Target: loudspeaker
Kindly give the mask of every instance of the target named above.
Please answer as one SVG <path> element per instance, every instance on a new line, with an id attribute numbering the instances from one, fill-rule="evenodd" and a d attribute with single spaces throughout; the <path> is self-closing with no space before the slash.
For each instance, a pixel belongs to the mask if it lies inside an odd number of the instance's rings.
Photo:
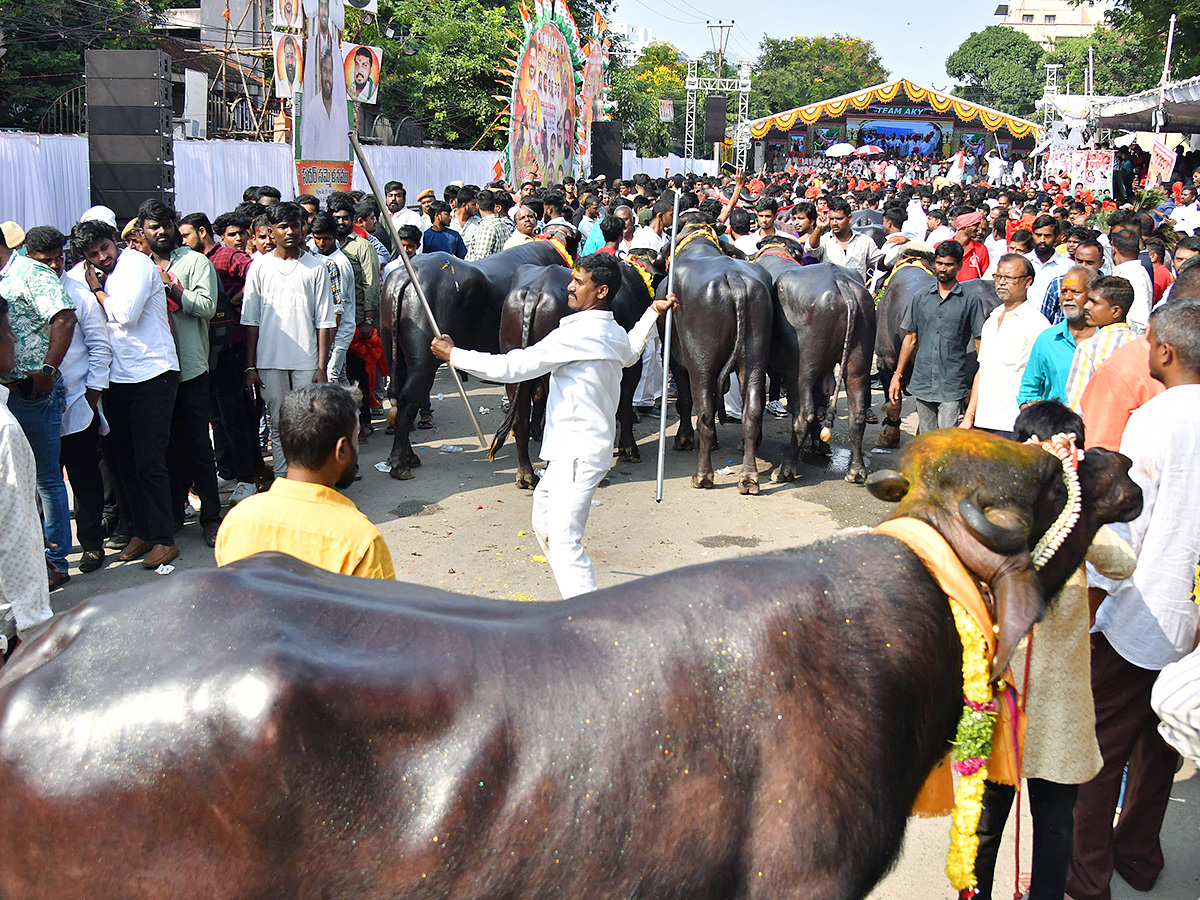
<path id="1" fill-rule="evenodd" d="M 174 180 L 172 129 L 172 90 L 169 55 L 158 51 L 116 50 L 88 50 L 85 54 L 86 94 L 88 121 L 89 164 L 92 204 L 109 206 L 115 212 L 119 226 L 134 216 L 139 205 L 147 199 L 161 199 L 173 204 Z"/>
<path id="2" fill-rule="evenodd" d="M 709 142 L 723 142 L 726 138 L 726 115 L 728 98 L 724 95 L 706 96 L 704 104 L 705 116 L 704 141 Z"/>
<path id="3" fill-rule="evenodd" d="M 623 129 L 620 123 L 612 121 L 597 121 L 592 124 L 591 168 L 591 178 L 603 174 L 610 185 L 622 175 L 622 165 Z"/>

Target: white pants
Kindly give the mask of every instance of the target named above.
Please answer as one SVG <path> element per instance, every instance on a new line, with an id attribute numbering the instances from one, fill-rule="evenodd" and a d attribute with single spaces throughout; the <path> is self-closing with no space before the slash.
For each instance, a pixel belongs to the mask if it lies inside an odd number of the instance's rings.
<path id="1" fill-rule="evenodd" d="M 332 343 L 327 372 L 328 380 L 332 383 L 339 383 L 349 386 L 349 381 L 345 374 L 346 357 L 348 349 L 354 338 L 356 330 L 355 318 L 352 314 L 342 316 L 334 335 Z"/>
<path id="2" fill-rule="evenodd" d="M 596 590 L 597 586 L 592 563 L 584 551 L 582 541 L 595 490 L 608 471 L 581 460 L 566 459 L 550 461 L 534 492 L 532 516 L 533 530 L 550 564 L 563 600 Z"/>
<path id="3" fill-rule="evenodd" d="M 642 373 L 633 397 L 634 406 L 647 406 L 652 405 L 663 396 L 663 365 L 660 353 L 661 342 L 656 328 L 651 333 L 642 356 Z"/>
<path id="4" fill-rule="evenodd" d="M 738 377 L 735 371 L 730 373 L 730 387 L 724 397 L 724 404 L 727 415 L 733 418 L 741 420 L 743 411 L 742 398 L 740 393 Z"/>
<path id="5" fill-rule="evenodd" d="M 263 399 L 267 414 L 271 442 L 274 474 L 278 478 L 286 477 L 287 465 L 280 442 L 278 427 L 278 419 L 281 405 L 286 394 L 303 385 L 312 383 L 316 370 L 259 369 L 258 373 L 262 386 Z"/>

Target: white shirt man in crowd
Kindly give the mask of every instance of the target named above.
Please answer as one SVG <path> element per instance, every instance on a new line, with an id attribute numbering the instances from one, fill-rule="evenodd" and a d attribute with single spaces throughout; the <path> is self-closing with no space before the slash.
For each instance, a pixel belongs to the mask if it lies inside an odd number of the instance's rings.
<path id="1" fill-rule="evenodd" d="M 1200 233 L 1200 203 L 1197 199 L 1197 188 L 1193 185 L 1185 185 L 1181 188 L 1180 199 L 1180 204 L 1175 207 L 1170 216 L 1174 224 L 1175 231 L 1187 235 L 1194 235 Z"/>
<path id="2" fill-rule="evenodd" d="M 111 348 L 110 383 L 103 400 L 117 476 L 128 499 L 132 534 L 117 559 L 124 561 L 141 559 L 144 567 L 152 570 L 174 559 L 179 551 L 174 539 L 177 524 L 173 510 L 166 450 L 169 441 L 180 370 L 177 348 L 170 329 L 165 285 L 151 258 L 135 249 L 118 250 L 116 228 L 107 223 L 91 220 L 78 222 L 71 234 L 72 251 L 85 261 L 83 279 L 105 311 Z"/>
<path id="3" fill-rule="evenodd" d="M 244 293 L 241 323 L 247 326 L 247 362 L 246 381 L 248 389 L 260 386 L 266 404 L 271 440 L 275 477 L 286 477 L 287 468 L 278 433 L 278 415 L 284 396 L 300 384 L 326 381 L 332 340 L 337 324 L 331 283 L 324 262 L 305 251 L 302 225 L 303 211 L 296 203 L 280 203 L 267 210 L 275 246 L 273 253 L 258 257 L 248 271 Z"/>
<path id="4" fill-rule="evenodd" d="M 1096 731 L 1105 765 L 1095 778 L 1080 788 L 1076 809 L 1073 856 L 1066 890 L 1075 900 L 1107 900 L 1114 869 L 1137 891 L 1150 892 L 1164 864 L 1159 836 L 1179 756 L 1161 737 L 1149 698 L 1160 669 L 1186 656 L 1195 646 L 1200 608 L 1192 597 L 1200 548 L 1200 471 L 1195 462 L 1200 440 L 1200 300 L 1182 297 L 1153 311 L 1149 325 L 1151 375 L 1167 388 L 1131 414 L 1119 449 L 1132 463 L 1129 474 L 1143 492 L 1143 511 L 1129 526 L 1138 563 L 1132 577 L 1116 583 L 1090 573 L 1088 586 L 1108 592 L 1096 612 L 1092 646 L 1092 685 L 1096 708 Z M 1112 824 L 1124 776 L 1126 784 L 1117 825 Z"/>
<path id="5" fill-rule="evenodd" d="M 1120 230 L 1112 233 L 1109 237 L 1114 265 L 1111 274 L 1126 279 L 1132 286 L 1134 295 L 1133 302 L 1127 313 L 1127 322 L 1139 335 L 1145 332 L 1153 302 L 1153 283 L 1140 259 L 1140 243 L 1136 232 L 1129 230 Z"/>
<path id="6" fill-rule="evenodd" d="M 644 248 L 660 252 L 669 239 L 669 234 L 672 222 L 673 210 L 673 199 L 669 196 L 664 196 L 655 203 L 652 210 L 652 216 L 647 225 L 637 228 L 630 245 L 630 249 Z"/>
<path id="7" fill-rule="evenodd" d="M 592 564 L 581 543 L 595 489 L 611 467 L 616 411 L 623 368 L 638 360 L 659 314 L 674 305 L 674 294 L 653 304 L 628 334 L 614 320 L 608 303 L 620 288 L 621 268 L 612 255 L 596 253 L 577 262 L 567 293 L 571 311 L 547 337 L 530 347 L 495 355 L 457 348 L 446 334 L 434 339 L 430 348 L 436 357 L 480 377 L 508 384 L 551 374 L 541 455 L 549 464 L 535 491 L 532 516 L 533 530 L 548 559 L 563 599 L 596 590 L 597 585 Z"/>
<path id="8" fill-rule="evenodd" d="M 423 231 L 429 224 L 418 211 L 409 208 L 406 204 L 406 193 L 403 183 L 396 181 L 390 181 L 385 188 L 385 199 L 393 224 L 398 229 L 404 225 L 412 225 Z"/>
<path id="9" fill-rule="evenodd" d="M 1036 219 L 1032 227 L 1033 249 L 1025 256 L 1033 266 L 1035 278 L 1028 291 L 1028 298 L 1038 310 L 1042 308 L 1050 283 L 1059 278 L 1074 264 L 1067 253 L 1058 253 L 1056 248 L 1059 236 L 1058 222 L 1053 216 L 1043 215 Z"/>
<path id="10" fill-rule="evenodd" d="M 1026 257 L 1010 253 L 999 261 L 995 277 L 996 293 L 1001 302 L 988 316 L 983 325 L 978 354 L 979 367 L 976 373 L 962 428 L 976 427 L 1007 436 L 1012 430 L 1019 411 L 1018 396 L 1023 378 L 1036 338 L 1050 326 L 1037 306 L 1027 299 L 1027 290 L 1034 279 L 1033 266 Z"/>
<path id="11" fill-rule="evenodd" d="M 818 259 L 851 269 L 859 274 L 865 285 L 868 275 L 868 270 L 881 262 L 883 253 L 875 244 L 873 239 L 867 234 L 854 232 L 850 227 L 851 212 L 848 202 L 838 196 L 829 201 L 827 208 L 819 210 L 816 226 L 808 238 L 808 253 Z"/>

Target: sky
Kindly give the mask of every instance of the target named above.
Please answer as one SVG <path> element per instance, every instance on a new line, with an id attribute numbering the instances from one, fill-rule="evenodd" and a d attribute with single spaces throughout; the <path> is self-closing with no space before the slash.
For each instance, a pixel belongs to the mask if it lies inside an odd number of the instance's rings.
<path id="1" fill-rule="evenodd" d="M 921 0 L 902 4 L 893 0 L 856 0 L 852 2 L 814 2 L 810 0 L 746 0 L 740 3 L 721 3 L 716 0 L 618 0 L 611 21 L 652 28 L 655 40 L 669 41 L 691 56 L 713 48 L 705 21 L 735 20 L 727 52 L 736 57 L 753 57 L 764 34 L 777 38 L 841 34 L 872 40 L 892 78 L 905 77 L 921 85 L 945 90 L 953 85 L 944 68 L 945 58 L 972 33 L 1000 21 L 993 13 L 999 0 Z"/>

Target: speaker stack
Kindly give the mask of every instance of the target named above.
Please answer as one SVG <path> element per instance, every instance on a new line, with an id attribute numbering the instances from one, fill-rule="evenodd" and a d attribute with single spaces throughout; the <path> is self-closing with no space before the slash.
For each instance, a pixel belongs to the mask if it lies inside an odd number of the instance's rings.
<path id="1" fill-rule="evenodd" d="M 595 121 L 592 125 L 591 172 L 592 179 L 603 174 L 610 185 L 622 175 L 623 164 L 623 131 L 620 123 L 612 121 Z"/>
<path id="2" fill-rule="evenodd" d="M 706 142 L 720 143 L 726 141 L 726 119 L 728 98 L 724 95 L 711 95 L 704 98 L 705 115 L 704 138 Z"/>
<path id="3" fill-rule="evenodd" d="M 85 61 L 91 203 L 112 208 L 120 225 L 132 218 L 143 201 L 153 198 L 173 203 L 174 185 L 170 56 L 158 51 L 132 50 L 86 50 Z"/>

